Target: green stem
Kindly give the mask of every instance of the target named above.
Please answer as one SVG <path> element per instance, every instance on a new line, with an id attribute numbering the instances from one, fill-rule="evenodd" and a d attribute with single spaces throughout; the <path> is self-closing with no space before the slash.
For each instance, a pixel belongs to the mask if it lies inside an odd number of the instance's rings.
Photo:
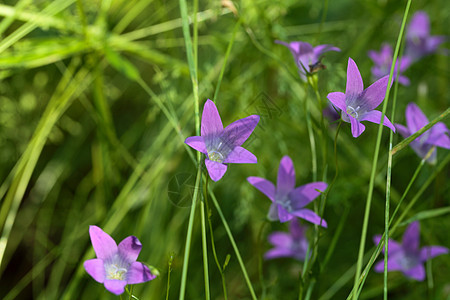
<path id="1" fill-rule="evenodd" d="M 305 91 L 304 110 L 306 119 L 307 127 L 309 138 L 311 150 L 312 160 L 312 172 L 313 182 L 317 181 L 317 156 L 316 151 L 314 134 L 313 132 L 311 118 L 308 108 L 307 89 L 307 83 L 305 83 Z"/>
<path id="2" fill-rule="evenodd" d="M 168 274 L 167 279 L 166 296 L 166 300 L 170 299 L 169 298 L 170 282 L 170 275 L 171 275 L 173 259 L 174 255 L 171 255 L 169 259 L 168 266 Z"/>
<path id="3" fill-rule="evenodd" d="M 210 191 L 210 195 L 219 215 L 224 226 L 230 241 L 234 250 L 242 271 L 244 277 L 247 285 L 251 294 L 253 300 L 256 300 L 257 298 L 250 280 L 247 273 L 245 266 L 243 262 L 238 248 L 236 244 L 230 229 L 227 222 L 217 201 L 214 195 Z"/>
<path id="4" fill-rule="evenodd" d="M 210 298 L 209 281 L 208 258 L 207 249 L 206 226 L 205 221 L 206 217 L 205 212 L 205 205 L 204 200 L 200 202 L 201 215 L 202 237 L 202 245 L 203 261 L 204 275 L 205 295 L 205 299 L 209 300 Z M 202 190 L 201 186 L 200 190 Z M 201 185 L 201 181 L 200 184 Z"/>
<path id="5" fill-rule="evenodd" d="M 380 149 L 384 118 L 389 98 L 390 88 L 389 88 L 392 81 L 395 64 L 397 60 L 398 53 L 404 30 L 405 25 L 411 2 L 411 0 L 408 0 L 408 2 L 405 10 L 399 35 L 397 41 L 388 81 L 388 87 L 386 90 L 385 99 L 383 105 L 381 120 L 378 128 L 378 132 L 374 155 L 373 160 L 368 192 L 366 202 L 366 206 L 364 216 L 362 232 L 360 242 L 359 251 L 353 289 L 354 290 L 353 297 L 354 300 L 358 299 L 358 294 L 357 294 L 359 283 L 359 278 L 361 274 L 364 252 L 366 238 L 372 197 L 378 160 L 378 155 Z"/>

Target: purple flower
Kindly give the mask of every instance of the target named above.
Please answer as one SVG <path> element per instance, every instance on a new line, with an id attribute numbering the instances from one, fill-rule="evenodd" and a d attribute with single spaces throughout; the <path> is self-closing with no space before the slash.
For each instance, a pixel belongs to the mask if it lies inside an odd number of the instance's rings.
<path id="1" fill-rule="evenodd" d="M 345 94 L 341 92 L 333 92 L 328 94 L 327 98 L 338 108 L 342 111 L 342 117 L 343 121 L 350 123 L 353 137 L 357 137 L 365 130 L 365 126 L 360 121 L 367 121 L 380 124 L 382 112 L 374 110 L 383 100 L 385 95 L 388 83 L 388 75 L 378 80 L 367 88 L 364 89 L 361 75 L 355 62 L 350 57 L 348 61 L 346 90 Z M 386 116 L 384 118 L 383 125 L 388 127 L 395 132 L 395 128 Z"/>
<path id="2" fill-rule="evenodd" d="M 416 61 L 422 57 L 431 54 L 435 52 L 438 48 L 445 40 L 445 36 L 430 36 L 430 21 L 428 16 L 426 12 L 422 11 L 417 11 L 413 16 L 408 26 L 406 36 L 406 40 L 405 55 L 409 57 L 412 61 Z"/>
<path id="3" fill-rule="evenodd" d="M 411 142 L 410 145 L 417 154 L 422 158 L 424 158 L 430 149 L 435 146 L 442 147 L 450 150 L 450 139 L 448 135 L 449 130 L 444 123 L 438 121 L 438 123 Z M 427 118 L 416 104 L 412 103 L 408 103 L 406 110 L 406 119 L 407 127 L 399 124 L 395 124 L 396 128 L 403 137 L 406 138 L 413 134 L 429 123 Z M 427 160 L 428 163 L 434 164 L 436 161 L 436 151 L 435 149 Z"/>
<path id="4" fill-rule="evenodd" d="M 331 45 L 326 44 L 317 46 L 313 48 L 311 44 L 304 42 L 296 41 L 289 43 L 277 40 L 274 42 L 286 46 L 291 52 L 297 65 L 299 74 L 302 79 L 306 82 L 306 75 L 312 73 L 316 72 L 321 69 L 324 69 L 325 67 L 321 62 L 321 57 L 325 52 L 332 51 L 340 51 L 340 49 Z"/>
<path id="5" fill-rule="evenodd" d="M 327 227 L 327 222 L 311 210 L 303 208 L 309 203 L 315 199 L 319 194 L 327 188 L 327 184 L 323 182 L 314 182 L 295 188 L 295 172 L 292 160 L 289 156 L 284 156 L 281 160 L 279 168 L 276 188 L 271 182 L 263 178 L 257 177 L 248 177 L 247 181 L 267 196 L 272 202 L 268 216 L 269 220 L 280 220 L 280 222 L 285 222 L 297 217 L 304 219 L 312 223 Z"/>
<path id="6" fill-rule="evenodd" d="M 136 284 L 152 280 L 157 276 L 152 274 L 148 267 L 142 263 L 136 261 L 142 246 L 138 238 L 134 236 L 130 236 L 121 241 L 119 245 L 106 233 L 97 226 L 90 226 L 89 231 L 92 244 L 97 257 L 96 259 L 91 259 L 84 262 L 84 267 L 89 275 L 91 275 L 98 283 L 103 283 L 106 289 L 112 293 L 119 295 L 123 293 L 124 289 L 127 284 Z"/>
<path id="7" fill-rule="evenodd" d="M 403 236 L 401 244 L 393 240 L 389 239 L 388 244 L 388 271 L 402 271 L 405 276 L 422 282 L 425 278 L 425 270 L 423 263 L 432 258 L 449 252 L 448 248 L 441 246 L 426 246 L 419 249 L 420 237 L 420 225 L 418 221 L 415 221 L 408 226 Z M 374 270 L 377 272 L 383 272 L 384 268 L 384 261 L 380 261 L 375 265 Z M 373 237 L 374 244 L 378 245 L 382 237 L 380 234 Z"/>
<path id="8" fill-rule="evenodd" d="M 387 75 L 389 75 L 392 62 L 393 52 L 392 47 L 388 44 L 383 44 L 379 53 L 373 50 L 369 51 L 368 55 L 376 65 L 370 69 L 375 80 L 379 79 Z M 409 85 L 410 81 L 407 77 L 400 74 L 403 72 L 409 67 L 411 63 L 409 57 L 403 57 L 398 60 L 396 64 L 394 72 L 394 77 L 397 73 L 397 67 L 400 65 L 398 72 L 398 82 L 403 85 Z"/>
<path id="9" fill-rule="evenodd" d="M 185 143 L 196 150 L 201 152 L 207 155 L 205 162 L 209 175 L 213 181 L 217 181 L 222 178 L 226 171 L 228 163 L 257 163 L 257 158 L 250 152 L 241 146 L 247 139 L 253 131 L 260 119 L 259 115 L 254 115 L 235 121 L 224 129 L 222 123 L 220 116 L 214 102 L 208 99 L 204 106 L 201 124 L 201 136 L 191 136 L 186 139 Z"/>
<path id="10" fill-rule="evenodd" d="M 307 228 L 306 226 L 301 226 L 297 220 L 298 219 L 292 219 L 291 223 L 290 221 L 289 233 L 279 231 L 271 233 L 268 237 L 269 242 L 275 247 L 265 253 L 264 258 L 268 260 L 283 257 L 291 257 L 301 261 L 305 261 L 308 245 L 308 241 L 305 235 L 305 232 Z"/>

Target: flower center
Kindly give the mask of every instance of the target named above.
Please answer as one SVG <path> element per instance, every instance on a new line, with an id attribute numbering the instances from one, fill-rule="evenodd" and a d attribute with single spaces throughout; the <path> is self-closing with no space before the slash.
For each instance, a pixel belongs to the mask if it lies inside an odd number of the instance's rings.
<path id="1" fill-rule="evenodd" d="M 124 280 L 125 278 L 125 274 L 127 273 L 127 269 L 119 266 L 116 264 L 111 264 L 107 266 L 106 267 L 106 275 L 107 279 L 109 279 Z"/>
<path id="2" fill-rule="evenodd" d="M 360 108 L 360 106 L 358 106 L 355 108 L 354 108 L 351 106 L 347 106 L 346 113 L 353 117 L 357 119 L 359 115 L 358 112 Z"/>
<path id="3" fill-rule="evenodd" d="M 415 255 L 405 253 L 405 255 L 399 257 L 398 259 L 398 263 L 406 270 L 408 270 L 414 267 L 418 264 L 419 260 L 418 259 Z"/>
<path id="4" fill-rule="evenodd" d="M 276 200 L 277 204 L 281 205 L 286 211 L 291 212 L 293 210 L 290 199 L 289 198 L 286 194 L 285 196 L 279 197 Z"/>
<path id="5" fill-rule="evenodd" d="M 208 154 L 209 160 L 221 163 L 224 161 L 224 158 L 222 154 L 218 151 L 212 150 L 214 151 L 209 151 Z"/>

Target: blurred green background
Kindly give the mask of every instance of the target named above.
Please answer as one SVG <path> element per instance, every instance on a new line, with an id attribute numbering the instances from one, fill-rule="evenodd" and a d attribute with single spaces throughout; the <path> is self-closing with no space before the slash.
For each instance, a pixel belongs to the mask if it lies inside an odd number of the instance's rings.
<path id="1" fill-rule="evenodd" d="M 184 144 L 184 139 L 194 134 L 194 100 L 186 55 L 178 1 L 126 0 L 103 1 L 69 0 L 2 0 L 0 4 L 0 126 L 1 270 L 0 296 L 4 299 L 116 299 L 82 269 L 83 260 L 94 257 L 88 233 L 89 225 L 98 225 L 118 242 L 129 235 L 136 235 L 144 245 L 138 260 L 158 268 L 160 276 L 152 282 L 136 285 L 133 292 L 141 299 L 166 299 L 168 263 L 173 258 L 169 299 L 178 299 L 191 192 L 196 172 L 195 152 Z M 328 92 L 345 90 L 347 59 L 351 56 L 359 66 L 366 88 L 372 81 L 367 50 L 380 50 L 383 41 L 395 46 L 406 1 L 345 1 L 244 0 L 240 1 L 198 1 L 198 68 L 200 112 L 206 99 L 213 98 L 227 48 L 236 29 L 235 36 L 216 101 L 224 125 L 254 113 L 261 114 L 261 122 L 244 146 L 258 157 L 258 165 L 231 165 L 222 180 L 210 184 L 230 225 L 258 297 L 262 299 L 297 299 L 301 263 L 288 258 L 262 262 L 262 254 L 270 248 L 265 238 L 272 230 L 287 230 L 287 224 L 270 223 L 265 219 L 271 201 L 245 181 L 247 176 L 260 176 L 275 182 L 281 156 L 288 155 L 293 159 L 297 175 L 297 186 L 312 181 L 311 154 L 305 120 L 304 101 L 308 101 L 313 122 L 318 128 L 321 115 L 313 93 L 301 82 L 290 52 L 273 40 L 309 42 L 314 45 L 333 44 L 343 51 L 326 53 L 323 63 L 328 67 L 319 73 L 319 92 L 324 101 Z M 319 261 L 325 254 L 341 220 L 344 227 L 325 271 L 319 274 L 311 299 L 346 299 L 353 284 L 353 272 L 346 273 L 356 262 L 377 127 L 371 123 L 357 140 L 352 137 L 349 123 L 343 123 L 338 142 L 339 176 L 328 198 L 324 217 L 330 224 L 319 244 Z M 449 106 L 449 58 L 442 52 L 423 59 L 404 73 L 412 80 L 409 87 L 399 87 L 395 121 L 404 124 L 404 109 L 409 102 L 415 101 L 431 121 Z M 399 272 L 389 273 L 390 299 L 445 299 L 450 296 L 450 261 L 447 254 L 432 261 L 432 281 L 410 282 Z M 232 256 L 225 272 L 229 299 L 251 299 L 230 243 L 216 211 L 211 215 L 219 261 Z M 383 232 L 388 130 L 384 130 L 366 248 L 372 250 L 371 236 Z M 187 299 L 204 299 L 199 210 L 197 210 L 188 272 Z M 449 167 L 445 166 L 408 215 L 450 205 Z M 421 160 L 410 148 L 406 148 L 393 159 L 392 204 L 396 204 Z M 410 16 L 417 10 L 425 10 L 431 18 L 431 34 L 449 36 L 450 5 L 445 0 L 413 1 Z M 450 220 L 447 215 L 422 220 L 421 245 L 441 245 L 449 247 Z M 382 298 L 383 276 L 371 271 L 361 295 L 362 300 Z M 220 277 L 209 248 L 211 299 L 223 299 Z M 410 200 L 435 170 L 435 166 L 425 165 L 406 200 Z M 328 140 L 328 178 L 334 176 L 333 141 L 336 127 L 330 124 Z M 439 149 L 438 165 L 449 152 Z M 188 2 L 188 13 L 192 18 L 193 4 Z M 401 238 L 403 226 L 393 237 Z M 187 183 L 183 186 L 175 184 L 180 179 Z M 394 144 L 402 139 L 396 134 Z M 387 115 L 392 120 L 390 106 Z"/>

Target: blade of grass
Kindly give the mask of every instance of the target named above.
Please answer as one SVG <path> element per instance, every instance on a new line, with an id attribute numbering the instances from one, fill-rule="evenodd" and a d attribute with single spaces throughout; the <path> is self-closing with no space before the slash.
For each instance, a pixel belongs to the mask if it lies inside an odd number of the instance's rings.
<path id="1" fill-rule="evenodd" d="M 366 205 L 363 222 L 363 226 L 361 236 L 356 270 L 353 290 L 354 290 L 353 298 L 354 300 L 358 299 L 357 291 L 362 267 L 362 262 L 363 258 L 367 232 L 369 218 L 375 178 L 378 161 L 378 156 L 380 148 L 383 127 L 383 123 L 389 98 L 390 90 L 390 86 L 393 78 L 394 68 L 396 64 L 399 50 L 409 10 L 411 4 L 411 0 L 408 0 L 402 22 L 395 49 L 390 71 L 388 83 L 388 87 L 386 90 L 385 98 L 383 102 L 382 114 L 379 126 L 373 160 L 368 192 L 367 194 Z"/>

